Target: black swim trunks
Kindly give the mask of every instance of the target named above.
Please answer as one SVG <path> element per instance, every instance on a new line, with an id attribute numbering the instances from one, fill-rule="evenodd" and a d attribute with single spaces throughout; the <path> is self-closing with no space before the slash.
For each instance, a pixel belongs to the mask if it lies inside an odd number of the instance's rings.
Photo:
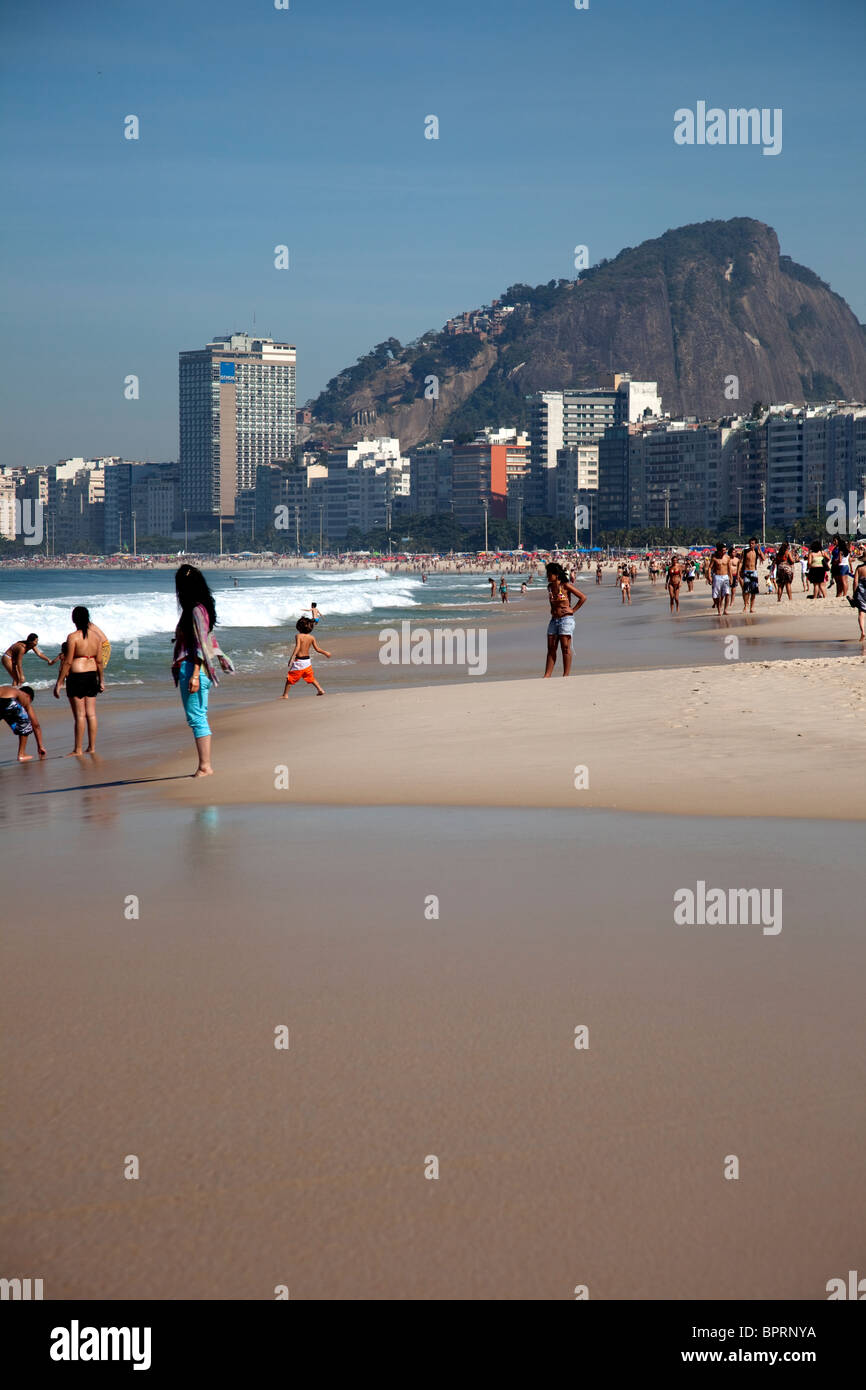
<path id="1" fill-rule="evenodd" d="M 66 681 L 66 693 L 69 698 L 78 697 L 76 698 L 95 697 L 99 692 L 99 681 L 97 672 L 86 672 L 74 673 L 68 675 Z"/>

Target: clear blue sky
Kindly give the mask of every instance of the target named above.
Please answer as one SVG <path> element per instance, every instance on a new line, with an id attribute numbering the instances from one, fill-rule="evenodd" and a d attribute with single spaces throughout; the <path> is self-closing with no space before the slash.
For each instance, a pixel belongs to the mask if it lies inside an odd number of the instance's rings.
<path id="1" fill-rule="evenodd" d="M 0 10 L 5 245 L 3 259 L 3 463 L 34 465 L 77 454 L 166 459 L 177 457 L 177 352 L 250 325 L 299 347 L 299 403 L 376 342 L 391 335 L 407 341 L 458 311 L 488 301 L 511 283 L 573 275 L 573 246 L 585 242 L 593 262 L 685 222 L 746 215 L 775 226 L 783 251 L 817 271 L 866 319 L 863 69 L 866 9 L 861 0 L 595 0 L 582 12 L 569 0 L 292 0 L 289 11 L 276 11 L 272 0 L 47 0 Z M 711 105 L 783 108 L 783 150 L 775 159 L 752 147 L 678 147 L 673 140 L 673 111 L 702 100 Z M 140 376 L 140 401 L 124 401 L 123 377 Z M 273 247 L 289 245 L 291 269 L 274 270 Z M 140 140 L 123 139 L 124 116 L 140 117 Z M 439 117 L 440 140 L 424 140 L 424 117 Z"/>

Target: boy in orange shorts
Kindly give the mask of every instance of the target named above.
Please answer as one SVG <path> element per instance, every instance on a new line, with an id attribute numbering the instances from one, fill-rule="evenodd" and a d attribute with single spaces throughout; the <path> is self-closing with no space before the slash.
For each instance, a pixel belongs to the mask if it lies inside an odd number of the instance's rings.
<path id="1" fill-rule="evenodd" d="M 307 683 L 314 685 L 318 695 L 324 695 L 324 691 L 315 678 L 309 653 L 313 650 L 329 659 L 331 654 L 317 645 L 313 634 L 315 625 L 310 618 L 300 618 L 296 624 L 297 636 L 289 661 L 285 687 L 282 698 L 287 700 L 290 688 L 302 679 Z"/>

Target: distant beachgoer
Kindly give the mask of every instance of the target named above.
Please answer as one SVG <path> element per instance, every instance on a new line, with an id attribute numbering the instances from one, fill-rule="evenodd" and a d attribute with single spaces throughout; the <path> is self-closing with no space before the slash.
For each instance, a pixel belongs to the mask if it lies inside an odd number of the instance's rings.
<path id="1" fill-rule="evenodd" d="M 19 740 L 17 761 L 24 762 L 33 760 L 32 756 L 26 753 L 27 740 L 31 733 L 35 735 L 38 753 L 41 760 L 47 754 L 43 743 L 41 728 L 33 707 L 34 691 L 29 685 L 0 686 L 0 720 L 6 723 Z"/>
<path id="2" fill-rule="evenodd" d="M 104 663 L 103 654 L 104 634 L 91 623 L 88 608 L 77 605 L 72 611 L 72 620 L 76 626 L 63 644 L 60 671 L 52 694 L 58 699 L 65 684 L 74 724 L 74 748 L 68 756 L 80 756 L 95 752 L 98 723 L 96 712 L 96 697 L 104 691 Z M 82 748 L 85 726 L 88 734 L 88 747 Z"/>
<path id="3" fill-rule="evenodd" d="M 602 563 L 599 561 L 596 566 L 596 584 L 598 585 L 602 584 L 603 580 L 603 570 Z"/>
<path id="4" fill-rule="evenodd" d="M 184 564 L 175 573 L 175 587 L 180 616 L 175 633 L 172 672 L 175 685 L 179 686 L 187 722 L 194 735 L 199 761 L 194 777 L 202 777 L 214 774 L 211 762 L 211 731 L 208 721 L 208 702 L 210 687 L 218 685 L 217 664 L 224 672 L 233 672 L 234 668 L 230 660 L 221 650 L 214 635 L 216 612 L 212 593 L 202 572 L 195 566 Z"/>
<path id="5" fill-rule="evenodd" d="M 803 549 L 800 556 L 801 587 L 804 592 L 808 589 L 807 580 L 808 561 L 806 549 Z"/>
<path id="6" fill-rule="evenodd" d="M 544 678 L 550 677 L 555 667 L 558 649 L 562 651 L 563 676 L 569 676 L 572 664 L 572 643 L 576 613 L 586 601 L 586 595 L 569 581 L 563 565 L 553 562 L 546 565 L 551 616 L 547 631 L 547 656 Z M 575 605 L 571 604 L 570 595 L 576 599 Z"/>
<path id="7" fill-rule="evenodd" d="M 715 553 L 709 563 L 708 572 L 712 586 L 712 598 L 713 606 L 721 616 L 727 613 L 730 605 L 731 597 L 730 571 L 731 567 L 730 557 L 726 553 L 726 545 L 722 542 L 718 542 Z"/>
<path id="8" fill-rule="evenodd" d="M 313 601 L 309 609 L 302 610 L 304 614 L 309 614 L 314 625 L 318 624 L 321 619 L 322 615 L 315 601 Z"/>
<path id="9" fill-rule="evenodd" d="M 777 603 L 781 601 L 783 594 L 787 593 L 788 599 L 792 602 L 792 594 L 791 587 L 794 575 L 794 562 L 789 543 L 785 541 L 781 546 L 776 556 L 776 569 Z"/>
<path id="10" fill-rule="evenodd" d="M 491 577 L 488 581 L 490 585 L 490 599 L 492 600 L 495 596 L 496 587 L 494 578 Z"/>
<path id="11" fill-rule="evenodd" d="M 860 641 L 866 641 L 866 557 L 860 563 L 854 575 L 854 581 L 853 595 L 848 600 L 852 607 L 857 610 L 860 637 Z"/>
<path id="12" fill-rule="evenodd" d="M 521 593 L 524 594 L 526 593 L 527 587 L 526 581 L 521 582 Z"/>
<path id="13" fill-rule="evenodd" d="M 828 564 L 827 556 L 822 548 L 820 540 L 816 539 L 809 548 L 807 578 L 813 589 L 812 599 L 826 598 L 826 587 Z"/>
<path id="14" fill-rule="evenodd" d="M 666 584 L 669 595 L 671 612 L 679 612 L 679 595 L 683 574 L 679 556 L 675 555 L 667 571 Z"/>
<path id="15" fill-rule="evenodd" d="M 22 667 L 23 657 L 27 654 L 32 653 L 49 665 L 55 665 L 61 658 L 49 659 L 38 647 L 38 634 L 30 633 L 27 637 L 11 644 L 2 657 L 2 665 L 10 676 L 14 685 L 21 686 L 23 679 L 23 671 Z"/>
<path id="16" fill-rule="evenodd" d="M 743 611 L 753 612 L 755 598 L 759 591 L 759 581 L 758 566 L 759 560 L 766 561 L 766 557 L 756 538 L 752 537 L 743 552 L 741 561 L 742 573 Z"/>
<path id="17" fill-rule="evenodd" d="M 329 659 L 331 654 L 318 646 L 313 635 L 314 627 L 312 620 L 307 618 L 300 618 L 296 624 L 297 636 L 288 663 L 288 669 L 282 699 L 288 699 L 289 689 L 302 679 L 307 683 L 315 686 L 318 695 L 324 695 L 324 691 L 315 678 L 309 651 L 313 650 Z"/>
<path id="18" fill-rule="evenodd" d="M 621 569 L 620 577 L 621 597 L 621 602 L 631 604 L 631 574 L 629 564 L 624 564 Z"/>
<path id="19" fill-rule="evenodd" d="M 848 581 L 850 573 L 850 563 L 849 558 L 850 548 L 848 542 L 841 536 L 836 543 L 836 547 L 831 567 L 831 574 L 834 580 L 836 588 L 836 597 L 844 598 L 848 596 Z"/>
<path id="20" fill-rule="evenodd" d="M 500 581 L 499 588 L 501 601 L 504 605 L 509 602 L 507 581 L 504 574 L 503 574 Z"/>

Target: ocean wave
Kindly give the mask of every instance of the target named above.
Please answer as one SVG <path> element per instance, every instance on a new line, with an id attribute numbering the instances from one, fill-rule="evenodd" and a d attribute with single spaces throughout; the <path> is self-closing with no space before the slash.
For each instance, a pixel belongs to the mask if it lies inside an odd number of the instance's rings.
<path id="1" fill-rule="evenodd" d="M 409 576 L 392 576 L 385 570 L 375 567 L 371 567 L 367 569 L 345 573 L 306 571 L 305 577 L 320 584 L 355 582 L 371 580 L 388 580 L 397 579 L 404 583 L 421 583 L 420 579 L 414 579 Z"/>
<path id="2" fill-rule="evenodd" d="M 360 617 L 381 609 L 404 609 L 418 606 L 412 591 L 416 585 L 404 578 L 365 583 L 332 588 L 330 575 L 313 587 L 309 581 L 255 586 L 254 590 L 233 587 L 215 592 L 219 627 L 229 629 L 263 629 L 281 627 L 294 623 L 315 598 L 325 617 Z M 115 642 L 173 634 L 177 621 L 177 609 L 173 592 L 151 590 L 138 593 L 82 595 L 80 599 L 90 609 L 92 620 Z M 32 630 L 38 634 L 42 646 L 55 649 L 67 636 L 72 626 L 70 600 L 66 599 L 33 599 L 0 602 L 0 651 Z"/>

